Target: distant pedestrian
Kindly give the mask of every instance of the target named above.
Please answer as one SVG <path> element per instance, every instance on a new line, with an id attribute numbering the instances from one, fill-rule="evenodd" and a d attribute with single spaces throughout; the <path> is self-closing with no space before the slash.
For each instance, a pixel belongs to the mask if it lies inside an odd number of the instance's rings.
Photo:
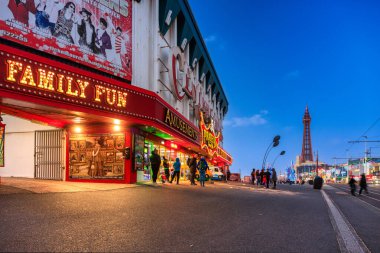
<path id="1" fill-rule="evenodd" d="M 274 167 L 272 170 L 272 177 L 273 185 L 274 183 L 273 189 L 276 189 L 277 179 L 277 173 Z"/>
<path id="2" fill-rule="evenodd" d="M 205 187 L 206 173 L 206 172 L 209 167 L 207 163 L 207 162 L 204 157 L 201 157 L 201 158 L 197 165 L 197 168 L 199 172 L 199 179 L 201 186 L 201 187 Z"/>
<path id="3" fill-rule="evenodd" d="M 256 171 L 256 181 L 257 187 L 261 182 L 260 172 L 258 168 Z"/>
<path id="4" fill-rule="evenodd" d="M 191 157 L 188 163 L 188 164 L 190 171 L 190 179 L 191 185 L 198 185 L 195 182 L 195 178 L 197 167 L 197 154 L 193 154 L 192 159 Z"/>
<path id="5" fill-rule="evenodd" d="M 361 178 L 359 184 L 360 186 L 359 195 L 361 195 L 363 189 L 364 189 L 366 194 L 368 194 L 368 192 L 366 178 L 365 174 L 363 173 L 361 176 Z"/>
<path id="6" fill-rule="evenodd" d="M 157 178 L 160 165 L 161 165 L 161 159 L 159 155 L 158 156 L 158 151 L 159 150 L 155 149 L 152 151 L 152 155 L 150 157 L 150 161 L 152 172 L 152 179 L 153 183 L 156 183 Z"/>
<path id="7" fill-rule="evenodd" d="M 265 180 L 266 180 L 264 169 L 262 169 L 260 173 L 260 176 L 261 180 L 260 184 L 263 185 L 265 184 Z"/>
<path id="8" fill-rule="evenodd" d="M 349 182 L 350 190 L 351 190 L 351 194 L 354 196 L 356 196 L 355 191 L 356 193 L 356 184 L 357 182 L 354 178 L 354 176 L 351 176 L 351 178 Z"/>
<path id="9" fill-rule="evenodd" d="M 176 158 L 176 160 L 173 165 L 174 171 L 174 173 L 171 179 L 170 183 L 172 183 L 175 178 L 177 178 L 177 184 L 179 184 L 179 180 L 180 174 L 181 164 L 179 158 Z"/>
<path id="10" fill-rule="evenodd" d="M 170 179 L 169 167 L 169 163 L 165 156 L 161 157 L 163 158 L 163 162 L 164 172 L 166 179 L 166 181 L 169 181 Z"/>
<path id="11" fill-rule="evenodd" d="M 255 184 L 255 180 L 256 172 L 255 171 L 257 170 L 253 169 L 252 168 L 251 177 L 251 181 L 253 185 Z"/>
<path id="12" fill-rule="evenodd" d="M 270 174 L 269 169 L 267 169 L 266 173 L 265 171 L 266 184 L 266 188 L 269 188 L 270 179 L 271 173 Z"/>
<path id="13" fill-rule="evenodd" d="M 231 173 L 228 167 L 226 174 L 227 172 L 227 181 L 230 181 L 230 177 Z"/>

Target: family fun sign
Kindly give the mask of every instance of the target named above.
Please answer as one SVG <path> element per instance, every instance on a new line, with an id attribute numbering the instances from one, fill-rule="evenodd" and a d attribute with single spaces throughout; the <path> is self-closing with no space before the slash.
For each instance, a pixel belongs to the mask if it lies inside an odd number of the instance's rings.
<path id="1" fill-rule="evenodd" d="M 3 80 L 10 85 L 5 85 L 9 88 L 13 89 L 34 95 L 43 96 L 54 99 L 77 103 L 84 105 L 96 105 L 91 107 L 97 107 L 100 105 L 104 108 L 117 108 L 121 109 L 126 107 L 127 103 L 127 90 L 120 87 L 115 86 L 84 76 L 73 73 L 50 66 L 45 65 L 25 59 L 13 57 L 0 51 L 1 57 L 0 66 Z"/>

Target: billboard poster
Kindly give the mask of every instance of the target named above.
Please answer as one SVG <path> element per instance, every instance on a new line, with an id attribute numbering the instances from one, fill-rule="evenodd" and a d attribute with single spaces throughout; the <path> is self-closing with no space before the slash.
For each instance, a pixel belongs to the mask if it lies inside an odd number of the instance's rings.
<path id="1" fill-rule="evenodd" d="M 46 53 L 69 59 L 75 62 L 83 64 L 101 71 L 109 73 L 131 81 L 132 71 L 132 4 L 132 0 L 0 0 L 0 37 L 42 51 Z"/>

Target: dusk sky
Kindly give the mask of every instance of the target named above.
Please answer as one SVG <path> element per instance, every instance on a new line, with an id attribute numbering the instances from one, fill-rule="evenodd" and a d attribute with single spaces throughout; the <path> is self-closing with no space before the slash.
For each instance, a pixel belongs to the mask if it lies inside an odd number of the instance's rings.
<path id="1" fill-rule="evenodd" d="M 301 152 L 303 128 L 302 119 L 307 104 L 312 118 L 311 125 L 311 133 L 313 152 L 318 151 L 320 161 L 334 164 L 334 157 L 364 157 L 365 143 L 350 144 L 349 141 L 364 140 L 363 134 L 371 141 L 380 140 L 380 2 L 375 0 L 358 1 L 350 0 L 256 0 L 248 1 L 206 0 L 189 0 L 193 12 L 229 102 L 229 109 L 224 124 L 224 147 L 235 159 L 230 171 L 249 175 L 252 168 L 261 168 L 265 151 L 275 135 L 281 135 L 280 145 L 270 152 L 267 162 L 271 163 L 282 150 L 286 151 L 285 155 L 277 159 L 275 166 L 278 170 L 283 170 L 291 164 Z M 380 157 L 380 142 L 369 142 L 366 146 L 371 149 L 373 157 Z M 337 163 L 345 161 L 337 159 Z"/>

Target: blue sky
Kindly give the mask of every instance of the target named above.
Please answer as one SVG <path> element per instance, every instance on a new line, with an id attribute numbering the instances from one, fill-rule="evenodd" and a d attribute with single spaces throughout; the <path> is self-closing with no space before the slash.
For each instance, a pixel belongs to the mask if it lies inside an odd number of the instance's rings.
<path id="1" fill-rule="evenodd" d="M 280 145 L 270 152 L 267 162 L 272 162 L 281 151 L 285 150 L 286 154 L 277 160 L 275 166 L 278 170 L 285 169 L 301 153 L 303 128 L 302 118 L 307 104 L 312 118 L 311 131 L 313 151 L 318 151 L 320 160 L 334 165 L 334 157 L 362 157 L 364 153 L 364 143 L 351 144 L 347 141 L 363 140 L 362 134 L 367 135 L 367 140 L 380 140 L 380 98 L 380 1 L 326 0 L 242 0 L 238 1 L 216 0 L 188 0 L 229 101 L 229 109 L 224 126 L 224 147 L 234 158 L 232 173 L 241 171 L 243 175 L 249 175 L 251 169 L 261 167 L 265 151 L 275 135 L 281 135 Z M 372 149 L 372 156 L 380 157 L 380 143 L 373 142 L 366 145 Z"/>

